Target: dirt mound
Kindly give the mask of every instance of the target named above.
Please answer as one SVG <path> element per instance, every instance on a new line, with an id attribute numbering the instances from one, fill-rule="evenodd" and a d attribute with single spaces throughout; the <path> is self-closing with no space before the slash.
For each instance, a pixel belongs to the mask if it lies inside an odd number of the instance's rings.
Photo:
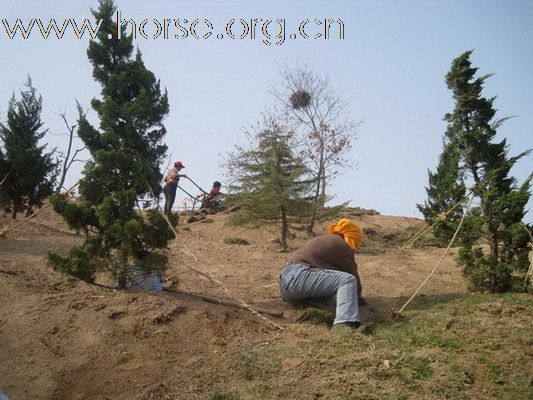
<path id="1" fill-rule="evenodd" d="M 0 389 L 13 399 L 205 399 L 239 384 L 244 377 L 234 372 L 253 367 L 254 361 L 237 356 L 247 349 L 260 349 L 272 342 L 305 344 L 310 338 L 331 335 L 326 325 L 296 324 L 299 312 L 281 301 L 276 281 L 288 255 L 279 251 L 277 227 L 271 225 L 259 228 L 231 227 L 225 224 L 228 214 L 209 215 L 209 224 L 201 221 L 181 224 L 178 238 L 168 248 L 171 262 L 164 285 L 178 290 L 182 293 L 134 293 L 103 289 L 72 280 L 51 270 L 45 263 L 46 252 L 50 250 L 64 254 L 83 238 L 69 230 L 52 211 L 47 210 L 0 241 Z M 366 235 L 365 246 L 357 257 L 365 296 L 370 304 L 362 309 L 362 318 L 368 321 L 405 300 L 425 278 L 440 256 L 442 248 L 417 248 L 395 255 L 399 241 L 425 224 L 414 218 L 381 216 L 377 213 L 351 209 L 344 214 L 361 225 Z M 450 253 L 422 294 L 463 293 L 467 289 Z M 245 310 L 206 302 L 196 297 L 188 296 L 187 291 L 217 297 L 284 312 L 282 319 L 266 315 L 267 320 Z M 309 238 L 303 231 L 292 230 L 290 246 L 296 248 Z M 304 361 L 288 357 L 281 368 L 293 369 Z M 330 221 L 324 221 L 315 231 L 322 232 Z M 14 224 L 10 219 L 3 219 L 4 226 Z M 311 394 L 305 395 L 300 387 L 301 398 L 310 398 Z M 295 385 L 288 376 L 287 386 Z"/>

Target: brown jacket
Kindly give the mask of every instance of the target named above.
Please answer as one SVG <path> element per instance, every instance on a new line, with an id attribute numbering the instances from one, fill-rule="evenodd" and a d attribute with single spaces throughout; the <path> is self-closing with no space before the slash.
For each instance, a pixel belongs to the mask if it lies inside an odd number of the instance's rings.
<path id="1" fill-rule="evenodd" d="M 340 235 L 334 234 L 330 234 L 317 237 L 310 240 L 288 257 L 287 263 L 300 263 L 308 265 L 313 268 L 337 270 L 349 273 L 353 275 L 357 278 L 358 286 L 358 295 L 361 296 L 362 289 L 361 282 L 358 272 L 357 265 L 355 261 L 353 251 Z"/>

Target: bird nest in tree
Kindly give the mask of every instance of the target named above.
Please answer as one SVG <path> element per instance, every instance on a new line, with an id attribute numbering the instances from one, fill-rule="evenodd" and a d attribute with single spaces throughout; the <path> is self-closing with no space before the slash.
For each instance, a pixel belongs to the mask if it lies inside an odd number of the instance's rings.
<path id="1" fill-rule="evenodd" d="M 307 107 L 310 103 L 311 100 L 311 96 L 307 91 L 303 90 L 298 90 L 291 95 L 290 100 L 293 109 L 299 109 Z"/>

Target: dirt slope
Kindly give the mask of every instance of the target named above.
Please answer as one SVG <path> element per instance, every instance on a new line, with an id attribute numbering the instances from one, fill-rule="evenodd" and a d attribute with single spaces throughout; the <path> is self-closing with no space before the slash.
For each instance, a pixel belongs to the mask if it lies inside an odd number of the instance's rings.
<path id="1" fill-rule="evenodd" d="M 171 264 L 165 285 L 184 291 L 226 298 L 228 292 L 249 304 L 284 311 L 284 318 L 268 317 L 268 322 L 247 311 L 209 303 L 181 294 L 160 294 L 119 292 L 72 281 L 45 266 L 44 258 L 48 250 L 64 253 L 82 238 L 69 231 L 52 212 L 44 212 L 0 241 L 0 389 L 12 399 L 205 399 L 239 386 L 243 378 L 235 373 L 235 353 L 241 350 L 258 349 L 273 342 L 305 345 L 311 338 L 331 335 L 326 326 L 295 323 L 298 312 L 285 304 L 279 298 L 277 279 L 286 257 L 274 242 L 277 235 L 274 227 L 251 229 L 230 227 L 225 224 L 228 214 L 218 214 L 191 224 L 182 223 L 179 236 L 170 246 Z M 400 255 L 393 254 L 398 245 L 424 224 L 413 218 L 367 215 L 348 210 L 345 214 L 359 223 L 367 233 L 367 241 L 357 259 L 368 305 L 362 309 L 363 320 L 370 321 L 390 308 L 400 306 L 424 279 L 440 257 L 443 250 L 431 247 L 412 248 Z M 466 291 L 464 281 L 454 262 L 452 250 L 422 293 L 462 293 Z M 302 398 L 313 398 L 288 373 L 286 385 Z M 289 245 L 296 248 L 308 238 L 302 231 L 291 231 L 295 235 Z M 250 245 L 224 244 L 224 238 L 244 238 Z M 302 361 L 289 359 L 284 367 L 290 369 Z M 0 223 L 12 225 L 13 221 L 4 219 Z M 316 230 L 324 231 L 327 221 Z M 274 324 L 284 327 L 282 332 Z"/>

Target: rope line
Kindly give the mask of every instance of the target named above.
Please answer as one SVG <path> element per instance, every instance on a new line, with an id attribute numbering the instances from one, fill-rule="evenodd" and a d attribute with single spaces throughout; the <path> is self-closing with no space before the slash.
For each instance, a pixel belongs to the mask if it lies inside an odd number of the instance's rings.
<path id="1" fill-rule="evenodd" d="M 191 198 L 194 200 L 198 200 L 195 196 L 191 194 L 180 186 L 178 184 L 177 187 L 178 188 L 181 190 Z"/>
<path id="2" fill-rule="evenodd" d="M 200 264 L 205 271 L 209 274 L 216 283 L 222 287 L 227 295 L 231 298 L 235 299 L 246 309 L 266 322 L 271 324 L 283 332 L 284 328 L 275 322 L 266 317 L 259 312 L 240 298 L 231 293 L 229 289 L 225 286 L 223 282 L 222 282 L 212 275 L 212 274 L 200 261 L 194 254 L 193 252 L 188 249 L 184 244 L 183 249 L 192 257 L 194 258 L 196 262 Z"/>
<path id="3" fill-rule="evenodd" d="M 413 243 L 429 230 L 433 228 L 437 223 L 441 221 L 456 208 L 463 203 L 466 197 L 471 194 L 470 190 L 462 199 L 449 209 L 445 212 L 440 214 L 437 218 L 435 222 L 430 226 L 421 228 L 416 234 L 403 245 L 394 253 L 390 256 L 395 256 L 402 252 L 409 245 Z"/>
<path id="4" fill-rule="evenodd" d="M 532 273 L 533 269 L 533 236 L 527 226 L 522 222 L 521 223 L 522 225 L 527 232 L 530 238 L 530 245 L 529 260 L 530 264 L 524 280 L 524 291 L 526 290 L 527 286 L 527 282 L 529 277 Z"/>
<path id="5" fill-rule="evenodd" d="M 208 194 L 208 192 L 207 192 L 203 189 L 194 181 L 189 177 L 187 175 L 186 178 L 187 179 L 192 182 L 195 186 L 205 194 Z"/>
<path id="6" fill-rule="evenodd" d="M 439 260 L 433 269 L 425 280 L 414 293 L 406 302 L 400 309 L 397 313 L 397 316 L 401 315 L 401 314 L 406 307 L 414 298 L 426 284 L 435 272 L 442 261 L 451 247 L 458 234 L 461 227 L 472 204 L 474 196 L 472 196 L 468 205 L 466 211 L 463 215 L 455 232 L 447 247 Z"/>
<path id="7" fill-rule="evenodd" d="M 146 184 L 153 198 L 156 205 L 156 207 L 159 212 L 164 218 L 168 225 L 171 229 L 177 238 L 178 234 L 176 230 L 169 219 L 167 215 L 164 213 L 159 204 L 159 202 L 153 191 L 151 186 L 149 185 L 148 181 L 145 181 Z M 184 267 L 188 270 L 192 272 L 194 272 L 202 276 L 203 276 L 213 283 L 215 282 L 211 279 L 211 277 L 193 268 L 184 265 Z"/>
<path id="8" fill-rule="evenodd" d="M 273 325 L 278 329 L 283 331 L 285 329 L 283 327 L 263 315 L 237 296 L 232 294 L 227 287 L 210 272 L 200 261 L 192 251 L 188 249 L 185 245 L 182 245 L 183 249 L 206 271 L 206 274 L 188 267 L 185 267 L 203 276 L 208 277 L 210 281 L 215 283 L 221 286 L 229 297 L 236 300 L 246 309 L 263 320 Z M 178 236 L 176 229 L 172 225 L 167 215 L 163 213 L 157 201 L 156 202 L 158 211 L 163 215 L 167 223 L 176 236 Z M 146 182 L 154 199 L 156 200 L 154 193 L 148 182 Z"/>
<path id="9" fill-rule="evenodd" d="M 0 238 L 4 237 L 7 233 L 13 230 L 22 225 L 42 211 L 48 208 L 51 204 L 47 199 L 47 204 L 43 206 L 35 212 L 18 223 L 11 227 L 6 229 L 1 232 L 0 233 Z M 66 195 L 73 191 L 79 183 L 78 181 L 77 183 L 70 188 L 62 194 Z"/>

